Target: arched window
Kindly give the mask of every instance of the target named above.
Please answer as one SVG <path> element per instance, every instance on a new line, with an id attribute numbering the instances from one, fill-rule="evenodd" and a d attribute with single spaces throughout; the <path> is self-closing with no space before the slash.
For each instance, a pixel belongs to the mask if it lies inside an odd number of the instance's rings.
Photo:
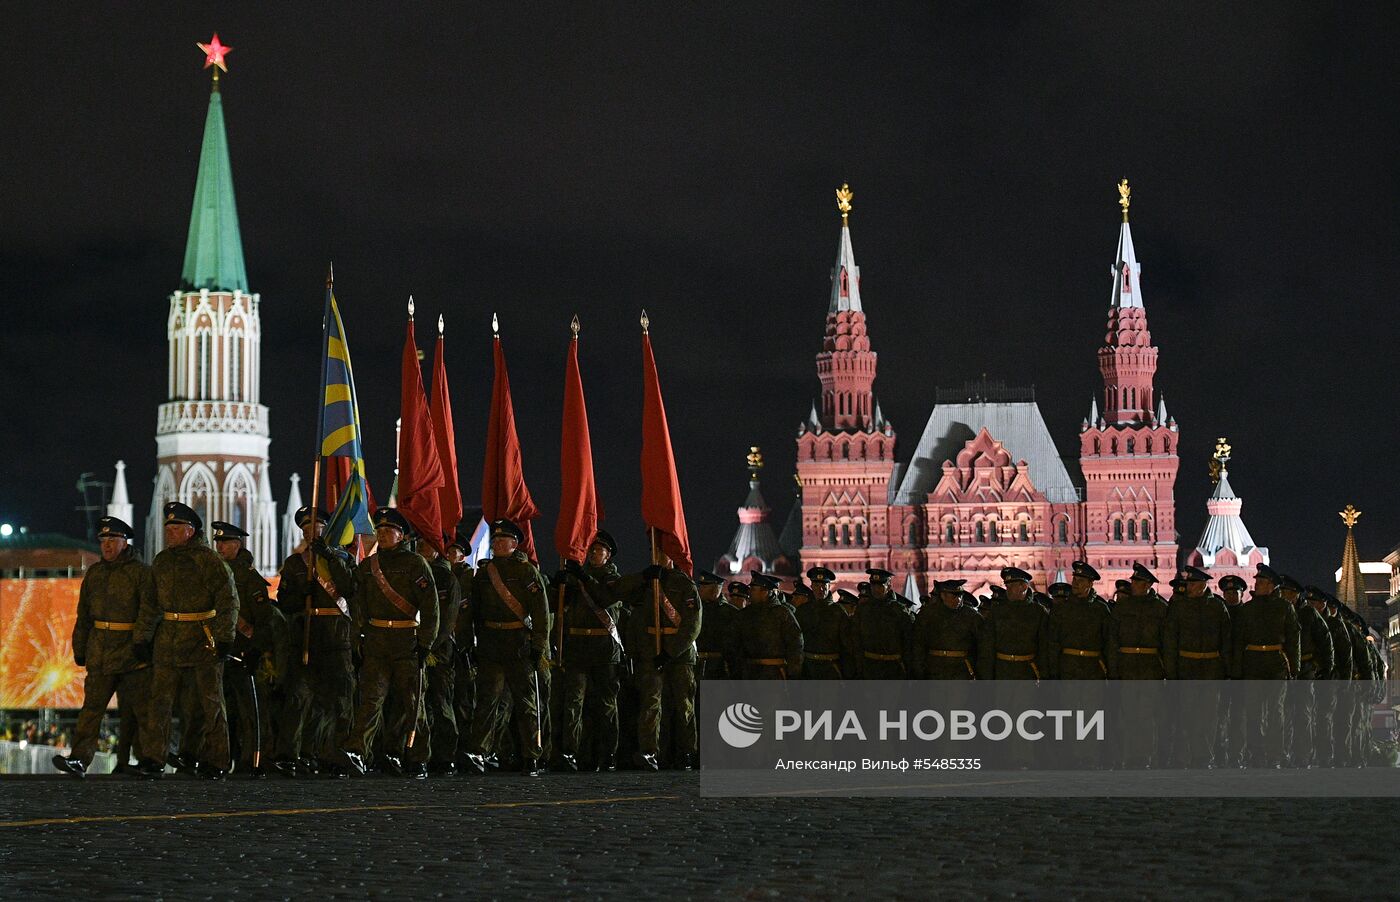
<path id="1" fill-rule="evenodd" d="M 1171 443 L 1170 438 L 1164 436 L 1163 443 L 1163 453 L 1167 454 L 1171 454 Z"/>
<path id="2" fill-rule="evenodd" d="M 1122 389 L 1122 406 L 1126 408 L 1129 407 L 1129 391 L 1126 387 Z"/>
<path id="3" fill-rule="evenodd" d="M 1145 438 L 1145 454 L 1152 454 L 1154 446 L 1153 439 L 1150 435 Z"/>
<path id="4" fill-rule="evenodd" d="M 1018 538 L 1020 542 L 1025 543 L 1029 541 L 1028 534 L 1028 528 L 1026 522 L 1020 522 L 1018 528 Z"/>
<path id="5" fill-rule="evenodd" d="M 1121 520 L 1113 520 L 1113 539 L 1116 541 L 1123 541 L 1123 524 Z"/>
<path id="6" fill-rule="evenodd" d="M 950 543 L 956 541 L 956 527 L 954 521 L 948 521 L 945 525 L 945 541 Z"/>
<path id="7" fill-rule="evenodd" d="M 239 401 L 243 399 L 243 332 L 235 331 L 230 334 L 230 371 L 230 384 L 228 388 L 227 397 L 232 400 Z"/>
<path id="8" fill-rule="evenodd" d="M 841 523 L 841 544 L 844 546 L 850 546 L 851 544 L 850 525 L 847 523 Z"/>
<path id="9" fill-rule="evenodd" d="M 1000 542 L 1000 537 L 998 522 L 994 519 L 989 519 L 988 524 L 988 541 L 993 543 Z"/>
<path id="10" fill-rule="evenodd" d="M 1097 455 L 1101 454 L 1101 443 L 1100 439 L 1096 437 L 1093 441 L 1093 453 Z"/>
<path id="11" fill-rule="evenodd" d="M 1129 436 L 1126 440 L 1126 453 L 1131 455 L 1135 453 L 1135 439 Z"/>
<path id="12" fill-rule="evenodd" d="M 842 451 L 842 460 L 848 460 L 850 456 L 850 449 L 849 444 L 843 443 L 841 447 Z"/>
<path id="13" fill-rule="evenodd" d="M 864 525 L 863 521 L 856 521 L 854 527 L 855 545 L 864 547 L 865 543 L 865 538 Z"/>
<path id="14" fill-rule="evenodd" d="M 911 521 L 908 525 L 908 544 L 915 547 L 918 543 L 918 525 L 917 521 Z"/>
<path id="15" fill-rule="evenodd" d="M 985 524 L 981 521 L 977 521 L 975 525 L 975 535 L 976 541 L 980 543 L 986 541 L 986 535 Z"/>
<path id="16" fill-rule="evenodd" d="M 1118 451 L 1118 445 L 1116 437 L 1110 440 L 1110 454 L 1116 455 Z"/>
<path id="17" fill-rule="evenodd" d="M 1142 541 L 1147 542 L 1151 541 L 1151 522 L 1149 518 L 1144 518 L 1141 523 L 1141 537 Z"/>
<path id="18" fill-rule="evenodd" d="M 1060 543 L 1067 543 L 1067 521 L 1062 519 L 1057 522 L 1057 541 Z"/>
<path id="19" fill-rule="evenodd" d="M 210 368 L 211 364 L 211 346 L 210 335 L 208 331 L 202 331 L 197 334 L 196 343 L 196 398 L 200 400 L 211 398 L 210 382 L 211 376 Z"/>
<path id="20" fill-rule="evenodd" d="M 1135 542 L 1137 538 L 1136 520 L 1129 520 L 1127 526 L 1127 540 L 1130 542 Z"/>

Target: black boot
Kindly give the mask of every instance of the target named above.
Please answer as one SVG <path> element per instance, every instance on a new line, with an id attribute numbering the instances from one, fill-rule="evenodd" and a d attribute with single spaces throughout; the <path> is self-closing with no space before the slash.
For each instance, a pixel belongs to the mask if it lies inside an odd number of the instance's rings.
<path id="1" fill-rule="evenodd" d="M 298 762 L 294 759 L 286 757 L 279 757 L 273 761 L 273 768 L 280 776 L 291 778 L 298 776 Z"/>
<path id="2" fill-rule="evenodd" d="M 463 771 L 469 770 L 474 773 L 480 775 L 485 774 L 487 767 L 485 760 L 480 754 L 468 753 L 464 756 L 463 765 Z"/>
<path id="3" fill-rule="evenodd" d="M 405 776 L 405 771 L 404 766 L 400 758 L 387 754 L 382 756 L 379 768 L 382 773 L 398 776 Z"/>
<path id="4" fill-rule="evenodd" d="M 639 753 L 638 758 L 638 763 L 642 769 L 654 772 L 659 771 L 660 767 L 656 755 L 648 753 Z"/>
<path id="5" fill-rule="evenodd" d="M 563 753 L 560 758 L 560 762 L 559 766 L 561 770 L 569 772 L 578 772 L 580 769 L 576 758 L 573 754 Z"/>
<path id="6" fill-rule="evenodd" d="M 150 780 L 159 779 L 164 776 L 164 765 L 159 762 L 149 759 L 143 759 L 138 766 L 139 773 L 142 778 Z"/>
<path id="7" fill-rule="evenodd" d="M 601 764 L 601 769 L 606 772 L 615 772 L 617 769 L 617 758 L 615 752 L 611 752 L 604 757 Z"/>
<path id="8" fill-rule="evenodd" d="M 214 781 L 222 780 L 227 775 L 227 771 L 202 762 L 195 767 L 194 772 L 199 778 Z"/>
<path id="9" fill-rule="evenodd" d="M 539 759 L 528 757 L 523 760 L 521 772 L 524 776 L 536 777 L 544 774 L 544 769 L 541 765 Z"/>
<path id="10" fill-rule="evenodd" d="M 429 776 L 427 764 L 422 762 L 410 763 L 405 767 L 405 775 L 414 780 L 427 780 Z"/>
<path id="11" fill-rule="evenodd" d="M 366 772 L 366 767 L 362 758 L 358 753 L 348 751 L 344 753 L 350 767 L 358 775 L 363 776 Z"/>
<path id="12" fill-rule="evenodd" d="M 680 755 L 677 761 L 677 769 L 684 771 L 692 771 L 696 769 L 694 756 L 688 753 Z"/>
<path id="13" fill-rule="evenodd" d="M 54 754 L 51 760 L 56 769 L 81 779 L 85 776 L 86 769 L 84 765 L 80 760 L 70 757 Z"/>

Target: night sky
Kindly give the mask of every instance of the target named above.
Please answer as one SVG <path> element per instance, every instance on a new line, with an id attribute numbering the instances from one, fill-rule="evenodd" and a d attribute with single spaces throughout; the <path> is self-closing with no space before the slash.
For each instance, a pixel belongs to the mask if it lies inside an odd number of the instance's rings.
<path id="1" fill-rule="evenodd" d="M 1119 220 L 1115 182 L 1131 180 L 1133 229 L 1152 337 L 1161 350 L 1156 385 L 1182 430 L 1176 513 L 1183 546 L 1193 546 L 1204 525 L 1213 439 L 1227 434 L 1236 450 L 1230 473 L 1250 530 L 1282 569 L 1310 582 L 1329 582 L 1345 537 L 1336 510 L 1357 504 L 1362 555 L 1374 560 L 1400 541 L 1395 472 L 1400 435 L 1392 361 L 1400 256 L 1395 5 L 1381 4 L 878 3 L 570 4 L 329 5 L 305 15 L 279 4 L 154 6 L 9 4 L 0 30 L 1 222 L 0 520 L 80 536 L 76 478 L 124 459 L 139 520 L 150 502 L 156 408 L 165 399 L 167 302 L 179 279 L 210 80 L 195 45 L 215 31 L 232 47 L 223 95 L 250 288 L 262 295 L 263 402 L 271 408 L 273 486 L 280 508 L 293 470 L 307 475 L 312 454 L 324 268 L 332 259 L 358 382 L 371 484 L 382 499 L 390 486 L 406 298 L 417 297 L 420 345 L 430 351 L 431 323 L 445 313 L 464 496 L 477 499 L 490 383 L 490 315 L 499 311 L 530 486 L 544 513 L 535 528 L 551 565 L 563 370 L 570 315 L 582 317 L 582 364 L 606 525 L 623 539 L 623 566 L 643 564 L 637 489 L 641 395 L 638 311 L 649 309 L 697 562 L 708 567 L 733 537 L 750 443 L 767 453 L 764 487 L 778 529 L 788 512 L 796 427 L 810 407 L 840 223 L 832 192 L 845 180 L 855 192 L 852 232 L 879 375 L 874 387 L 908 460 L 935 393 L 981 375 L 1031 385 L 1062 453 L 1076 453 L 1078 426 L 1101 387 L 1094 353 L 1103 340 Z"/>

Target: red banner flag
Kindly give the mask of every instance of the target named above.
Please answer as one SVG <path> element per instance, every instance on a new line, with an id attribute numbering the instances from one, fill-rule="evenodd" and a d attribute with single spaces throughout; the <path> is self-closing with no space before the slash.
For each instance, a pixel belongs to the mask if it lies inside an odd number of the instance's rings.
<path id="1" fill-rule="evenodd" d="M 693 567 L 680 489 L 656 365 L 647 329 L 648 321 L 644 312 L 642 337 L 644 394 L 642 425 L 641 475 L 642 489 L 642 516 L 647 526 L 656 532 L 660 550 L 667 554 L 682 571 L 691 575 Z"/>
<path id="2" fill-rule="evenodd" d="M 439 459 L 444 473 L 444 483 L 438 494 L 441 520 L 440 533 L 450 537 L 454 536 L 463 513 L 455 448 L 455 435 L 444 356 L 443 322 L 440 316 L 432 383 L 433 387 L 430 402 L 430 416 Z"/>
<path id="3" fill-rule="evenodd" d="M 533 543 L 531 521 L 540 515 L 525 482 L 520 445 L 516 430 L 506 362 L 498 333 L 493 339 L 494 379 L 483 476 L 482 502 L 484 516 L 488 523 L 505 517 L 520 527 L 525 537 L 519 548 L 533 561 L 537 559 Z"/>
<path id="4" fill-rule="evenodd" d="M 401 424 L 399 440 L 399 463 L 397 508 L 425 541 L 441 552 L 444 544 L 441 537 L 441 516 L 439 508 L 439 491 L 445 483 L 442 465 L 438 454 L 421 374 L 414 334 L 414 326 L 411 307 L 402 359 L 401 404 Z"/>
<path id="5" fill-rule="evenodd" d="M 354 463 L 352 457 L 334 456 L 323 459 L 324 500 L 323 507 L 327 512 L 335 510 L 341 495 L 349 481 Z M 367 503 L 371 515 L 377 512 L 378 507 L 371 489 L 366 483 Z"/>
<path id="6" fill-rule="evenodd" d="M 573 336 L 566 359 L 561 447 L 561 500 L 554 544 L 561 559 L 583 562 L 598 528 L 599 514 L 593 468 L 589 427 L 578 359 L 577 319 L 575 319 Z"/>

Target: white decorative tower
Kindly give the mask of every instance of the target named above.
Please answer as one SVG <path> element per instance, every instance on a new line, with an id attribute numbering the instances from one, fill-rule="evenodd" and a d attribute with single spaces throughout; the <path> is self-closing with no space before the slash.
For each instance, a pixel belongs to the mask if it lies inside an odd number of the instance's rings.
<path id="1" fill-rule="evenodd" d="M 126 464 L 119 460 L 116 464 L 116 472 L 111 499 L 106 510 L 107 516 L 116 517 L 129 525 L 133 525 L 134 508 L 130 501 L 125 475 Z"/>
<path id="2" fill-rule="evenodd" d="M 1217 440 L 1211 463 L 1211 471 L 1215 486 L 1207 502 L 1208 521 L 1196 547 L 1185 555 L 1184 563 L 1206 569 L 1217 579 L 1229 575 L 1238 576 L 1251 583 L 1258 564 L 1270 564 L 1269 549 L 1256 545 L 1241 518 L 1242 502 L 1229 484 L 1227 467 L 1232 449 L 1226 438 L 1220 436 Z"/>
<path id="3" fill-rule="evenodd" d="M 194 508 L 207 524 L 213 520 L 226 520 L 249 531 L 248 547 L 260 571 L 271 575 L 278 566 L 277 519 L 267 471 L 269 440 L 268 409 L 260 403 L 260 340 L 259 295 L 248 292 L 219 87 L 219 71 L 227 72 L 224 55 L 231 49 L 220 44 L 216 34 L 210 44 L 199 44 L 214 78 L 203 138 L 180 290 L 171 295 L 167 326 L 169 347 L 168 400 L 159 407 L 156 439 L 158 456 L 151 514 L 147 522 L 147 552 L 153 555 L 163 547 L 160 510 L 167 501 L 178 500 Z"/>
<path id="4" fill-rule="evenodd" d="M 300 478 L 299 474 L 293 473 L 290 478 L 290 489 L 287 502 L 282 520 L 282 554 L 284 558 L 296 552 L 302 541 L 302 532 L 295 522 L 296 513 L 304 505 L 299 486 Z"/>

